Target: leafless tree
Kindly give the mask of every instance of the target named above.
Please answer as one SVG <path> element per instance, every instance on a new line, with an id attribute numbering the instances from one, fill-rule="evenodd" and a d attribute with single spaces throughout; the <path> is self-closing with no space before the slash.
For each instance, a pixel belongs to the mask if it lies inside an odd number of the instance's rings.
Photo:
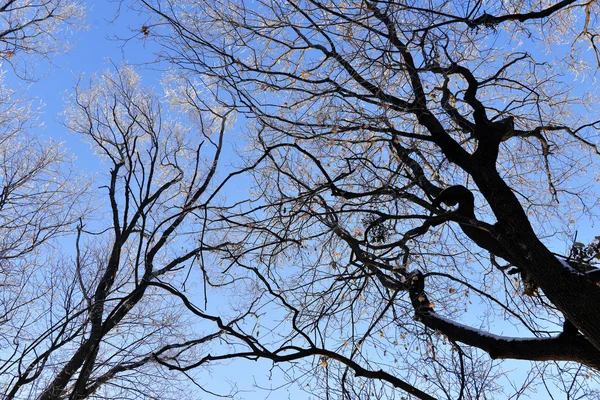
<path id="1" fill-rule="evenodd" d="M 58 143 L 40 140 L 33 131 L 37 128 L 40 112 L 26 94 L 7 85 L 4 71 L 0 77 L 0 280 L 3 289 L 1 317 L 2 322 L 9 320 L 19 308 L 20 286 L 35 274 L 39 248 L 49 240 L 66 231 L 77 216 L 76 208 L 82 206 L 80 201 L 85 185 L 76 182 L 78 178 L 69 167 L 70 159 Z M 0 61 L 2 65 L 24 66 L 33 53 L 46 57 L 66 44 L 65 25 L 76 25 L 82 10 L 80 5 L 73 1 L 11 1 L 0 2 Z"/>
<path id="2" fill-rule="evenodd" d="M 596 1 L 524 2 L 443 1 L 436 3 L 381 1 L 143 1 L 134 2 L 150 19 L 135 34 L 160 46 L 159 61 L 168 63 L 164 96 L 144 87 L 132 67 L 120 67 L 78 84 L 66 113 L 65 126 L 92 145 L 106 172 L 90 185 L 79 182 L 63 152 L 51 143 L 38 143 L 26 128 L 31 122 L 29 105 L 5 89 L 0 152 L 3 158 L 0 195 L 2 298 L 0 389 L 6 399 L 181 398 L 204 366 L 241 359 L 268 359 L 292 383 L 321 398 L 521 398 L 541 389 L 575 398 L 597 396 L 600 341 L 598 317 L 600 238 L 575 238 L 575 226 L 596 220 L 597 186 L 592 173 L 597 166 L 596 88 L 587 84 L 597 67 Z M 80 9 L 76 3 L 7 1 L 0 9 L 8 27 L 2 37 L 4 62 L 12 62 L 23 53 L 50 54 L 61 41 L 60 29 L 76 21 Z M 515 379 L 501 361 L 511 359 L 531 361 L 529 372 Z M 234 126 L 243 126 L 245 135 L 231 136 L 239 145 L 229 145 L 225 135 Z M 96 207 L 82 208 L 88 195 Z M 55 240 L 71 228 L 73 236 Z"/>
<path id="3" fill-rule="evenodd" d="M 270 359 L 288 373 L 290 379 L 323 398 L 398 398 L 408 394 L 421 399 L 514 398 L 545 386 L 549 380 L 572 397 L 592 396 L 600 364 L 600 289 L 597 276 L 598 239 L 573 240 L 575 227 L 597 219 L 597 186 L 592 175 L 598 164 L 597 88 L 588 84 L 596 71 L 597 7 L 596 1 L 450 1 L 428 2 L 374 1 L 230 1 L 144 0 L 137 3 L 153 18 L 138 34 L 156 40 L 161 47 L 160 58 L 176 69 L 174 81 L 197 88 L 242 115 L 253 148 L 244 154 L 255 177 L 251 200 L 222 214 L 238 244 L 221 248 L 228 263 L 222 273 L 236 277 L 227 283 L 256 298 L 256 320 L 262 334 L 248 331 L 253 340 L 249 350 L 204 357 L 202 361 L 244 356 Z M 531 375 L 514 389 L 504 380 L 500 359 L 532 360 Z M 170 366 L 182 370 L 193 369 L 193 364 Z"/>
<path id="4" fill-rule="evenodd" d="M 169 372 L 164 363 L 197 362 L 199 346 L 221 336 L 221 332 L 244 317 L 243 310 L 225 321 L 192 307 L 192 312 L 181 306 L 182 293 L 207 296 L 201 289 L 170 292 L 198 279 L 189 269 L 209 261 L 211 251 L 227 244 L 212 207 L 226 179 L 214 180 L 231 114 L 202 98 L 191 98 L 183 105 L 173 104 L 165 114 L 163 100 L 141 85 L 132 68 L 125 67 L 78 85 L 65 114 L 65 126 L 91 144 L 108 172 L 95 179 L 76 172 L 73 160 L 58 142 L 39 140 L 36 130 L 39 112 L 28 97 L 4 85 L 0 87 L 0 389 L 2 399 L 154 398 L 182 398 L 183 380 L 193 386 L 193 375 Z M 32 56 L 49 57 L 54 51 L 63 50 L 67 37 L 65 31 L 80 23 L 81 7 L 77 1 L 6 1 L 0 5 L 2 25 L 0 58 L 29 80 Z M 207 320 L 208 327 L 188 319 L 190 314 Z"/>
<path id="5" fill-rule="evenodd" d="M 34 79 L 33 69 L 34 59 L 40 57 L 49 60 L 53 54 L 67 49 L 69 32 L 81 28 L 84 9 L 80 0 L 2 0 L 0 4 L 0 59 L 3 65 L 11 65 L 21 78 Z"/>
<path id="6" fill-rule="evenodd" d="M 11 355 L 2 364 L 4 398 L 79 399 L 97 396 L 136 398 L 171 398 L 179 381 L 160 365 L 165 362 L 195 362 L 195 349 L 200 345 L 220 336 L 227 323 L 196 310 L 195 315 L 206 319 L 209 325 L 189 332 L 185 308 L 179 303 L 180 297 L 169 296 L 171 287 L 185 286 L 187 269 L 202 263 L 209 251 L 228 244 L 218 240 L 209 216 L 215 213 L 210 207 L 221 186 L 214 179 L 223 146 L 223 138 L 228 125 L 227 115 L 199 100 L 195 108 L 179 115 L 179 121 L 190 115 L 186 123 L 163 119 L 161 103 L 151 90 L 143 88 L 132 68 L 124 67 L 116 73 L 106 73 L 90 82 L 89 87 L 79 86 L 66 115 L 66 126 L 89 141 L 109 170 L 95 196 L 106 198 L 105 207 L 98 207 L 99 215 L 89 214 L 82 217 L 77 225 L 73 256 L 53 260 L 54 271 L 45 270 L 46 290 L 28 306 L 32 312 L 22 318 L 20 332 L 8 351 Z"/>

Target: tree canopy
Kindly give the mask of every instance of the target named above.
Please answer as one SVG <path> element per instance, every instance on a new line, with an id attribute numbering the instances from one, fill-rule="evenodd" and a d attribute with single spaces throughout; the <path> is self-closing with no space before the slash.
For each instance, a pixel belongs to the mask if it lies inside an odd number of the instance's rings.
<path id="1" fill-rule="evenodd" d="M 269 361 L 287 386 L 320 398 L 516 399 L 541 393 L 582 399 L 598 395 L 600 360 L 600 238 L 591 230 L 598 217 L 598 91 L 595 80 L 599 62 L 596 1 L 345 1 L 141 0 L 123 3 L 147 19 L 130 37 L 157 50 L 153 67 L 164 70 L 161 93 L 140 83 L 144 68 L 117 66 L 75 86 L 64 114 L 63 125 L 89 143 L 106 167 L 98 185 L 73 184 L 72 162 L 51 145 L 15 146 L 29 137 L 26 106 L 9 96 L 2 111 L 2 166 L 0 204 L 2 295 L 0 386 L 6 399 L 183 398 L 194 383 L 208 392 L 196 377 L 242 359 Z M 30 37 L 57 44 L 51 28 L 36 22 L 40 33 L 15 35 L 2 58 L 27 57 Z M 76 17 L 75 5 L 52 0 L 38 5 L 58 22 Z M 8 0 L 0 12 L 17 13 L 16 2 Z M 232 387 L 220 395 L 245 398 Z M 527 360 L 516 369 L 510 360 Z"/>

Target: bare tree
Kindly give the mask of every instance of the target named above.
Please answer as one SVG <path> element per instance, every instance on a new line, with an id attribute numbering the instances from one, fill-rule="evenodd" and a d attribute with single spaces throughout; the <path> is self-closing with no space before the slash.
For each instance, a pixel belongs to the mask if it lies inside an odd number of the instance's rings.
<path id="1" fill-rule="evenodd" d="M 151 90 L 141 87 L 138 76 L 127 66 L 114 74 L 108 72 L 93 80 L 88 87 L 78 87 L 67 113 L 66 127 L 87 139 L 109 169 L 97 194 L 106 198 L 106 207 L 98 207 L 100 214 L 83 216 L 77 226 L 73 262 L 67 255 L 54 261 L 55 271 L 44 271 L 46 279 L 52 281 L 35 305 L 28 305 L 37 312 L 24 318 L 18 340 L 12 344 L 12 354 L 3 364 L 4 398 L 79 399 L 97 396 L 136 398 L 171 398 L 180 379 L 161 367 L 161 359 L 173 362 L 191 362 L 198 346 L 220 336 L 225 324 L 219 319 L 198 311 L 196 315 L 206 319 L 209 325 L 189 332 L 185 308 L 179 305 L 179 297 L 168 296 L 170 288 L 185 285 L 186 271 L 208 256 L 204 254 L 227 244 L 219 241 L 210 217 L 216 212 L 209 207 L 221 187 L 214 179 L 227 126 L 227 115 L 199 99 L 194 110 L 188 110 L 190 118 L 179 115 L 179 121 L 163 119 L 161 103 Z"/>
<path id="2" fill-rule="evenodd" d="M 79 86 L 66 113 L 65 126 L 89 142 L 107 167 L 108 173 L 95 180 L 75 172 L 75 163 L 58 142 L 40 140 L 36 134 L 38 113 L 31 100 L 3 85 L 0 89 L 0 391 L 2 399 L 32 398 L 51 399 L 100 397 L 105 398 L 181 398 L 183 384 L 194 384 L 193 375 L 168 372 L 162 362 L 196 362 L 198 346 L 219 337 L 228 324 L 196 309 L 193 315 L 206 319 L 210 325 L 204 329 L 197 321 L 190 322 L 179 296 L 169 296 L 172 287 L 184 287 L 188 279 L 197 279 L 186 268 L 209 260 L 207 252 L 224 244 L 213 231 L 219 223 L 209 224 L 214 211 L 210 208 L 223 184 L 214 180 L 230 113 L 200 98 L 179 108 L 163 120 L 163 101 L 150 90 L 142 87 L 132 69 L 127 67 L 114 74 L 107 73 Z M 2 25 L 0 58 L 12 65 L 22 78 L 31 78 L 31 56 L 50 57 L 53 52 L 65 49 L 66 31 L 80 22 L 81 7 L 77 1 L 6 1 L 0 5 Z M 234 323 L 245 314 L 239 312 L 228 323 Z"/>
<path id="3" fill-rule="evenodd" d="M 20 340 L 24 335 L 23 326 L 32 315 L 31 305 L 40 299 L 42 291 L 37 285 L 43 280 L 43 276 L 47 270 L 45 265 L 53 258 L 45 252 L 56 245 L 56 240 L 71 231 L 81 212 L 85 212 L 86 206 L 85 194 L 87 183 L 70 168 L 70 158 L 59 144 L 51 141 L 42 141 L 34 135 L 36 122 L 39 114 L 28 100 L 3 85 L 0 89 L 0 216 L 0 344 L 2 350 L 0 371 L 7 367 L 9 349 L 20 347 Z"/>
<path id="4" fill-rule="evenodd" d="M 33 275 L 36 263 L 30 257 L 37 258 L 38 247 L 69 229 L 69 225 L 78 217 L 76 207 L 81 206 L 80 199 L 85 187 L 71 171 L 69 165 L 71 161 L 60 144 L 50 141 L 45 142 L 37 138 L 35 132 L 41 112 L 24 93 L 7 86 L 4 71 L 0 78 L 0 264 L 3 299 L 2 322 L 10 319 L 19 304 L 14 296 L 18 294 L 20 284 Z M 11 1 L 0 2 L 0 42 L 2 46 L 0 57 L 2 65 L 22 66 L 31 54 L 45 57 L 65 46 L 67 37 L 64 33 L 66 25 L 76 26 L 83 9 L 74 1 Z"/>
<path id="5" fill-rule="evenodd" d="M 79 0 L 2 0 L 0 4 L 0 59 L 3 64 L 11 65 L 15 71 L 24 79 L 34 79 L 32 59 L 41 57 L 50 60 L 50 56 L 58 52 L 64 51 L 68 46 L 68 33 L 81 27 L 84 8 Z"/>
<path id="6" fill-rule="evenodd" d="M 256 342 L 245 352 L 209 356 L 209 360 L 242 356 L 267 358 L 284 368 L 292 380 L 327 398 L 396 398 L 396 387 L 415 397 L 460 399 L 520 396 L 552 379 L 570 396 L 590 396 L 600 368 L 600 289 L 597 278 L 598 238 L 587 243 L 572 240 L 576 224 L 596 219 L 597 187 L 590 175 L 598 165 L 596 88 L 586 85 L 596 71 L 596 1 L 438 2 L 360 1 L 229 1 L 143 0 L 138 3 L 155 18 L 139 33 L 161 44 L 160 57 L 178 69 L 180 78 L 243 113 L 253 150 L 246 153 L 255 177 L 252 201 L 222 215 L 237 233 L 238 245 L 229 248 L 227 270 L 255 280 L 247 295 L 257 297 L 255 308 L 279 306 L 271 316 L 255 313 L 263 335 L 251 332 Z M 514 388 L 502 384 L 499 359 L 532 360 L 531 376 Z M 551 53 L 543 53 L 544 46 L 554 46 Z M 172 365 L 184 371 L 193 366 Z"/>
<path id="7" fill-rule="evenodd" d="M 572 84 L 571 79 L 591 79 L 596 63 L 596 2 L 562 1 L 405 3 L 392 1 L 156 1 L 136 1 L 151 19 L 136 33 L 145 40 L 155 39 L 169 68 L 164 97 L 141 85 L 139 76 L 128 66 L 79 84 L 66 113 L 65 126 L 91 144 L 107 171 L 93 186 L 79 184 L 69 173 L 67 158 L 50 144 L 37 144 L 23 127 L 29 122 L 22 102 L 7 99 L 0 211 L 2 246 L 3 311 L 0 390 L 6 399 L 182 398 L 204 366 L 243 358 L 271 360 L 289 381 L 322 398 L 518 398 L 543 389 L 581 398 L 597 396 L 600 338 L 597 312 L 600 239 L 574 239 L 576 221 L 596 220 L 597 186 L 592 176 L 598 157 L 595 88 Z M 80 12 L 75 3 L 7 1 L 0 10 L 9 22 L 3 36 L 5 62 L 27 51 L 47 55 L 60 42 L 53 33 Z M 223 157 L 233 158 L 225 137 L 238 115 L 248 140 L 236 147 L 245 165 L 220 171 Z M 512 378 L 501 360 L 530 360 L 529 374 Z M 83 192 L 98 200 L 95 208 L 78 213 Z M 53 240 L 72 227 L 72 242 Z M 240 182 L 228 201 L 224 190 Z M 539 49 L 561 43 L 548 55 Z M 218 299 L 218 307 L 210 307 L 208 298 Z"/>

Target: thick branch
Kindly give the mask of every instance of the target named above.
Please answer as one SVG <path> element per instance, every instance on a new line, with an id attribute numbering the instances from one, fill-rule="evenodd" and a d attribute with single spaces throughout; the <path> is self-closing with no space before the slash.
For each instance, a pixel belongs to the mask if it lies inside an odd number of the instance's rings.
<path id="1" fill-rule="evenodd" d="M 418 313 L 419 320 L 428 327 L 440 331 L 452 340 L 461 342 L 478 348 L 488 353 L 492 359 L 515 359 L 537 361 L 570 361 L 580 363 L 600 371 L 600 352 L 580 334 L 566 334 L 548 338 L 515 338 L 498 336 L 448 320 L 432 311 Z"/>
<path id="2" fill-rule="evenodd" d="M 433 305 L 429 302 L 425 290 L 425 281 L 422 273 L 416 271 L 411 278 L 410 296 L 417 319 L 429 328 L 437 330 L 448 336 L 451 340 L 461 342 L 480 349 L 486 352 L 494 359 L 517 359 L 535 361 L 571 361 L 583 364 L 600 371 L 600 352 L 582 335 L 578 334 L 575 329 L 566 330 L 561 335 L 551 338 L 513 338 L 497 336 L 447 319 L 433 311 Z"/>
<path id="3" fill-rule="evenodd" d="M 466 21 L 469 26 L 476 27 L 481 25 L 488 26 L 498 25 L 499 24 L 508 21 L 514 21 L 523 22 L 536 19 L 542 19 L 550 16 L 554 13 L 576 2 L 576 0 L 563 0 L 543 10 L 525 13 L 505 14 L 506 15 L 497 16 L 485 13 L 474 19 Z"/>

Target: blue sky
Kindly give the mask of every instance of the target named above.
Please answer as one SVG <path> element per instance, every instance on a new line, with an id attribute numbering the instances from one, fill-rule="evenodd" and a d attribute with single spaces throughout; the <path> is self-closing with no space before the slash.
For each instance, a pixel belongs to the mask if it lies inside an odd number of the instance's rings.
<path id="1" fill-rule="evenodd" d="M 60 124 L 60 114 L 65 104 L 64 98 L 71 92 L 79 77 L 85 77 L 120 64 L 129 63 L 136 65 L 151 61 L 153 57 L 152 45 L 141 40 L 123 41 L 116 38 L 142 37 L 140 30 L 146 21 L 144 17 L 123 7 L 119 10 L 119 2 L 107 1 L 88 1 L 87 24 L 88 28 L 77 33 L 73 39 L 73 47 L 67 54 L 56 57 L 53 61 L 54 65 L 39 64 L 38 72 L 43 73 L 37 81 L 29 83 L 20 82 L 11 77 L 11 72 L 7 71 L 8 82 L 27 88 L 29 96 L 37 98 L 45 104 L 42 117 L 45 127 L 39 134 L 63 142 L 69 153 L 75 155 L 78 168 L 92 174 L 96 173 L 99 166 L 87 144 L 81 142 L 79 137 L 69 134 L 66 128 Z M 240 390 L 251 390 L 256 379 L 260 386 L 278 386 L 285 382 L 275 373 L 272 380 L 264 378 L 269 376 L 269 363 L 265 362 L 238 361 L 229 367 L 216 366 L 210 374 L 199 371 L 200 381 L 208 384 L 206 389 L 217 392 L 230 388 L 226 381 L 235 382 Z M 150 67 L 140 67 L 138 71 L 142 76 L 146 85 L 157 86 L 162 73 Z M 286 390 L 273 394 L 269 397 L 275 399 L 291 397 L 298 400 L 311 398 L 306 392 L 301 392 L 293 386 Z M 264 399 L 270 392 L 255 390 L 242 394 L 241 399 Z M 198 398 L 217 398 L 199 392 Z M 515 366 L 522 363 L 514 362 Z"/>

